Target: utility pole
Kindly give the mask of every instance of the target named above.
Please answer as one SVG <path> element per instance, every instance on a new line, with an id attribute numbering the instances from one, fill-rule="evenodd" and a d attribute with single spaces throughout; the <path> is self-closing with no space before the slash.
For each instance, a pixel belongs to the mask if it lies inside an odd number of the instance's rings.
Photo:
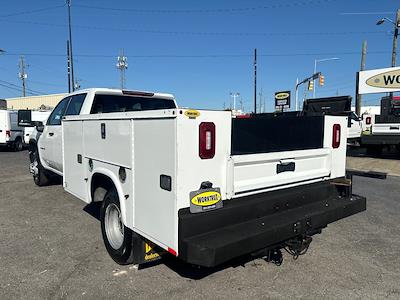
<path id="1" fill-rule="evenodd" d="M 25 66 L 24 57 L 21 56 L 20 58 L 19 65 L 19 72 L 18 77 L 21 79 L 22 83 L 22 89 L 23 97 L 26 97 L 26 81 L 27 75 L 25 71 Z"/>
<path id="2" fill-rule="evenodd" d="M 68 93 L 71 93 L 71 74 L 70 57 L 70 47 L 69 40 L 67 40 L 67 70 L 68 86 Z"/>
<path id="3" fill-rule="evenodd" d="M 69 40 L 69 56 L 71 80 L 70 84 L 72 88 L 72 92 L 73 91 L 75 90 L 74 85 L 75 82 L 74 77 L 74 73 L 73 54 L 72 39 L 71 20 L 71 0 L 66 0 L 66 2 L 68 10 L 68 20 Z"/>
<path id="4" fill-rule="evenodd" d="M 121 55 L 117 57 L 117 62 L 116 66 L 120 71 L 120 85 L 122 91 L 125 87 L 125 71 L 128 67 L 127 57 L 125 56 L 124 55 L 124 49 L 121 49 L 120 54 Z"/>
<path id="5" fill-rule="evenodd" d="M 359 117 L 360 115 L 362 103 L 362 95 L 360 94 L 359 93 L 358 87 L 359 83 L 358 75 L 357 73 L 356 88 L 356 104 L 355 102 L 356 113 Z M 362 49 L 361 62 L 360 71 L 364 71 L 365 70 L 366 60 L 367 42 L 368 41 L 364 40 L 362 45 Z"/>
<path id="6" fill-rule="evenodd" d="M 392 67 L 396 67 L 396 60 L 397 46 L 397 42 L 399 30 L 400 24 L 400 9 L 398 9 L 396 15 L 395 25 L 393 41 L 392 52 Z M 392 93 L 391 91 L 390 96 L 393 100 L 393 92 Z"/>
<path id="7" fill-rule="evenodd" d="M 297 77 L 296 81 L 295 92 L 295 111 L 298 111 L 298 92 L 299 80 Z"/>
<path id="8" fill-rule="evenodd" d="M 399 30 L 400 24 L 400 9 L 397 10 L 395 25 L 393 41 L 392 54 L 392 67 L 395 67 L 396 65 L 396 60 L 397 46 L 397 42 Z"/>
<path id="9" fill-rule="evenodd" d="M 256 115 L 257 111 L 257 48 L 255 48 L 254 51 L 254 112 Z"/>

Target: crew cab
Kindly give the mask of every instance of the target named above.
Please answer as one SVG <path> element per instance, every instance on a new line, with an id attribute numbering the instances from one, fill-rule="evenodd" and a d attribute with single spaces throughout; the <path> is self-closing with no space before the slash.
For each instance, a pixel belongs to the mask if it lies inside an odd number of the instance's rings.
<path id="1" fill-rule="evenodd" d="M 31 168 L 36 185 L 47 185 L 51 173 L 62 175 L 64 189 L 86 203 L 101 202 L 101 230 L 105 246 L 110 256 L 119 264 L 140 264 L 157 259 L 167 253 L 194 265 L 212 267 L 239 256 L 262 251 L 278 251 L 285 246 L 294 256 L 302 255 L 310 245 L 312 235 L 318 233 L 330 223 L 366 210 L 366 198 L 352 194 L 352 182 L 345 177 L 347 125 L 347 117 L 326 115 L 312 116 L 288 116 L 276 118 L 255 115 L 244 118 L 232 118 L 230 111 L 198 110 L 179 108 L 173 96 L 168 94 L 106 89 L 89 89 L 76 92 L 63 99 L 52 112 L 45 125 L 37 124 L 38 135 L 31 135 Z"/>

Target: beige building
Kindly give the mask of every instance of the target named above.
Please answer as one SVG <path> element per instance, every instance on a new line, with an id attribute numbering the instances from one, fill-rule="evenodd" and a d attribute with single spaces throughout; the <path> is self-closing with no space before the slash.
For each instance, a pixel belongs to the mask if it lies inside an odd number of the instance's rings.
<path id="1" fill-rule="evenodd" d="M 61 99 L 63 99 L 67 94 L 64 93 L 60 94 L 54 94 L 35 96 L 22 97 L 12 98 L 6 98 L 7 104 L 7 109 L 30 109 L 34 110 L 41 109 L 51 109 L 55 107 Z"/>

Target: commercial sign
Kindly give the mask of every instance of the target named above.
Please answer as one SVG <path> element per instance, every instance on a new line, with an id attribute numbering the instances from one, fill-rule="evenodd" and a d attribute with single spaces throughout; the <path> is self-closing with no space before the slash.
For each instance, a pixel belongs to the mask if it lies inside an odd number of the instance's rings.
<path id="1" fill-rule="evenodd" d="M 374 69 L 376 70 L 360 71 L 358 74 L 358 94 L 380 93 L 393 92 L 400 91 L 400 67 L 391 67 L 393 68 Z"/>
<path id="2" fill-rule="evenodd" d="M 290 108 L 290 91 L 281 91 L 275 93 L 275 106 L 276 110 L 279 110 L 286 109 Z"/>

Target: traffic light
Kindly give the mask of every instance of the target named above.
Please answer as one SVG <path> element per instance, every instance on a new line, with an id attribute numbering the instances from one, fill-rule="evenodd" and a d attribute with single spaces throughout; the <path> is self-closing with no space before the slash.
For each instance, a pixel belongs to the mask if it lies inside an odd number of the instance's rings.
<path id="1" fill-rule="evenodd" d="M 319 86 L 323 86 L 324 84 L 324 80 L 325 82 L 324 77 L 324 75 L 321 74 L 319 77 Z"/>
<path id="2" fill-rule="evenodd" d="M 309 91 L 313 91 L 314 87 L 314 81 L 312 80 L 310 80 L 308 84 L 308 89 Z"/>

